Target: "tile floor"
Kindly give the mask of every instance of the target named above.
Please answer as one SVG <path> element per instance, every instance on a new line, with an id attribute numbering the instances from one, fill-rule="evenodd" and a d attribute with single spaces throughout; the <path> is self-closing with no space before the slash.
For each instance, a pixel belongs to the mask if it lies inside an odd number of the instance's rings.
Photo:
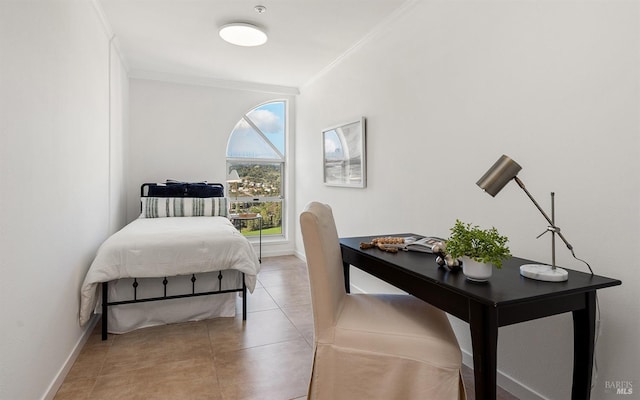
<path id="1" fill-rule="evenodd" d="M 80 399 L 181 399 L 233 400 L 266 399 L 272 400 L 305 399 L 310 372 L 313 335 L 313 322 L 308 287 L 308 277 L 305 263 L 293 256 L 264 258 L 255 291 L 248 297 L 248 316 L 245 324 L 240 317 L 224 318 L 147 328 L 120 335 L 110 335 L 107 341 L 101 341 L 99 324 L 95 329 L 56 395 L 55 400 Z M 463 372 L 469 400 L 473 400 L 472 371 L 466 368 Z M 518 400 L 499 388 L 498 400 Z"/>

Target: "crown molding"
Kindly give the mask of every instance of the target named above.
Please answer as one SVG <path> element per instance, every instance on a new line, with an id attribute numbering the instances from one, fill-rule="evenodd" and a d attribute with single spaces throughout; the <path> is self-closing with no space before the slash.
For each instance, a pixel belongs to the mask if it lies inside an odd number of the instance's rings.
<path id="1" fill-rule="evenodd" d="M 421 0 L 406 0 L 402 5 L 376 26 L 362 38 L 319 72 L 309 79 L 309 80 L 300 86 L 302 90 L 315 82 L 335 68 L 357 51 L 362 47 L 382 35 L 389 31 L 394 23 L 409 12 Z"/>
<path id="2" fill-rule="evenodd" d="M 100 0 L 91 0 L 91 3 L 94 9 L 97 14 L 102 26 L 106 36 L 109 40 L 110 44 L 114 49 L 124 68 L 128 72 L 130 68 L 126 59 L 123 52 L 121 51 L 119 41 L 115 34 L 114 34 L 110 24 L 99 1 Z"/>
<path id="3" fill-rule="evenodd" d="M 236 81 L 203 76 L 194 76 L 153 71 L 136 69 L 131 69 L 128 74 L 130 79 L 139 79 L 191 85 L 213 87 L 227 89 L 239 90 L 286 95 L 298 95 L 300 92 L 298 88 L 294 87 L 266 84 L 250 82 Z"/>
<path id="4" fill-rule="evenodd" d="M 112 38 L 114 35 L 113 31 L 110 24 L 107 19 L 103 9 L 100 4 L 98 0 L 91 0 L 91 3 L 101 22 L 106 35 L 108 38 Z"/>

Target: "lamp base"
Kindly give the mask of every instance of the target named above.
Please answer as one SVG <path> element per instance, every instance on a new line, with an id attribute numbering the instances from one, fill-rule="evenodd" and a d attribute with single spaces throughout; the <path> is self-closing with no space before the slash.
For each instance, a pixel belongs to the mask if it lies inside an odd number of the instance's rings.
<path id="1" fill-rule="evenodd" d="M 525 264 L 520 267 L 520 274 L 525 277 L 536 280 L 554 282 L 560 282 L 568 280 L 568 272 L 564 269 L 557 267 L 554 270 L 551 265 L 535 264 Z"/>

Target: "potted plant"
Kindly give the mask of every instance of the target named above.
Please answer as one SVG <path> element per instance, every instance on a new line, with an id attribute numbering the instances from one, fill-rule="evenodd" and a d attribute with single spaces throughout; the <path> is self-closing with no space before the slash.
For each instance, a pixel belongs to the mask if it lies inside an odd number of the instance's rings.
<path id="1" fill-rule="evenodd" d="M 478 281 L 485 281 L 491 276 L 493 264 L 499 269 L 502 267 L 502 261 L 511 256 L 510 250 L 507 246 L 508 238 L 499 234 L 496 228 L 486 229 L 482 229 L 478 226 L 456 220 L 455 225 L 450 229 L 451 235 L 446 242 L 446 252 L 455 259 L 461 258 L 463 272 L 468 279 Z"/>

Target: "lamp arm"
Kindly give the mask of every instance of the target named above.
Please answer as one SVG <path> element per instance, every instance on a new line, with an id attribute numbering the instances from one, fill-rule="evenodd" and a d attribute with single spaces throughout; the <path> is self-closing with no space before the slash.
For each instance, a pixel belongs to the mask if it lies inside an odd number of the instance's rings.
<path id="1" fill-rule="evenodd" d="M 545 212 L 534 198 L 526 188 L 523 182 L 516 176 L 514 179 L 516 182 L 523 190 L 548 222 L 551 228 L 553 228 L 555 233 L 560 237 L 570 251 L 573 253 L 573 247 L 567 240 L 563 235 L 559 229 L 555 225 L 552 220 Z"/>

